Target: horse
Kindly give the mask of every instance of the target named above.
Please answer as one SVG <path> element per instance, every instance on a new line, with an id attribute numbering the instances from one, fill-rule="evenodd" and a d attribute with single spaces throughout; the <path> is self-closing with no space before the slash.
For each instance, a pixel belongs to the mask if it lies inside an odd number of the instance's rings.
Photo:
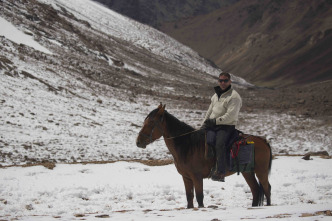
<path id="1" fill-rule="evenodd" d="M 187 208 L 194 208 L 193 200 L 195 191 L 197 203 L 199 207 L 204 207 L 203 198 L 203 179 L 208 178 L 212 168 L 215 165 L 216 159 L 206 159 L 205 154 L 205 130 L 197 130 L 176 118 L 165 110 L 165 105 L 160 104 L 157 108 L 150 112 L 146 118 L 136 140 L 137 147 L 145 149 L 147 145 L 159 139 L 163 136 L 166 145 L 173 157 L 174 163 L 179 174 L 182 175 L 187 199 Z M 249 140 L 254 142 L 255 154 L 255 161 L 254 172 L 245 172 L 241 173 L 249 186 L 252 193 L 252 206 L 254 207 L 263 205 L 265 193 L 267 201 L 267 206 L 271 205 L 271 186 L 268 179 L 272 163 L 272 153 L 271 148 L 264 138 L 256 136 L 250 136 Z M 226 176 L 232 175 L 236 172 L 226 170 Z M 257 176 L 259 183 L 256 181 L 255 175 Z"/>

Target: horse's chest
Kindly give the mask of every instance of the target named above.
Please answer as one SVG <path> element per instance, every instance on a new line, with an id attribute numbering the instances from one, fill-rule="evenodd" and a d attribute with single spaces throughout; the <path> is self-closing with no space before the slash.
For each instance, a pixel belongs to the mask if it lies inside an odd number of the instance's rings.
<path id="1" fill-rule="evenodd" d="M 183 175 L 183 176 L 187 174 L 188 168 L 187 168 L 182 164 L 176 163 L 175 161 L 175 166 L 179 174 Z"/>
<path id="2" fill-rule="evenodd" d="M 181 176 L 189 177 L 193 174 L 195 173 L 196 169 L 189 164 L 180 163 L 179 165 L 179 163 L 175 163 L 176 168 L 179 174 L 183 175 Z"/>

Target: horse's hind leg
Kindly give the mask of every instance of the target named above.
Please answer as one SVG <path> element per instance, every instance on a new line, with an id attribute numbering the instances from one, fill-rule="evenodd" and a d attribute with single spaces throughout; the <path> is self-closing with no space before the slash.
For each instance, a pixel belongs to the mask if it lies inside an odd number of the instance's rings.
<path id="1" fill-rule="evenodd" d="M 193 205 L 194 191 L 193 193 L 194 189 L 193 181 L 189 178 L 183 176 L 183 179 L 185 187 L 186 194 L 187 200 L 187 208 L 191 208 L 195 207 Z"/>
<path id="2" fill-rule="evenodd" d="M 270 206 L 271 204 L 271 186 L 268 180 L 268 174 L 267 172 L 263 173 L 265 172 L 258 172 L 257 170 L 256 175 L 259 181 L 263 188 L 265 196 L 266 196 L 267 202 L 267 206 Z"/>
<path id="3" fill-rule="evenodd" d="M 259 186 L 257 181 L 253 172 L 249 172 L 251 173 L 242 173 L 242 174 L 250 188 L 252 193 L 253 199 L 252 204 L 253 208 L 254 206 L 258 206 L 259 202 Z"/>
<path id="4" fill-rule="evenodd" d="M 269 187 L 269 196 L 265 196 L 267 197 L 267 205 L 270 206 L 271 204 L 271 187 L 270 183 L 268 183 Z"/>

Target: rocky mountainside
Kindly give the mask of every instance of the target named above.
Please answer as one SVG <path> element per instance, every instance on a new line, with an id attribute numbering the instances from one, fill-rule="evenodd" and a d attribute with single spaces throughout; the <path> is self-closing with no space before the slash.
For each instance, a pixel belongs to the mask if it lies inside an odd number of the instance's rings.
<path id="1" fill-rule="evenodd" d="M 152 156 L 141 156 L 135 147 L 135 139 L 145 116 L 162 101 L 170 109 L 179 109 L 181 113 L 185 113 L 184 108 L 189 106 L 193 109 L 205 109 L 204 101 L 208 102 L 211 93 L 209 89 L 220 70 L 214 68 L 194 51 L 155 29 L 127 18 L 90 0 L 37 0 L 5 0 L 0 2 L 0 107 L 0 165 L 8 165 L 49 161 L 66 162 L 152 158 Z M 201 119 L 201 113 L 191 112 L 193 118 Z M 157 158 L 164 158 L 168 155 L 166 151 Z"/>
<path id="2" fill-rule="evenodd" d="M 0 14 L 0 166 L 41 162 L 64 162 L 109 161 L 136 159 L 167 159 L 169 154 L 166 148 L 160 150 L 160 142 L 151 147 L 151 152 L 139 152 L 135 146 L 135 139 L 146 114 L 163 102 L 171 113 L 195 127 L 199 127 L 209 104 L 220 69 L 214 67 L 196 52 L 163 33 L 130 19 L 89 0 L 2 0 Z M 298 143 L 286 149 L 295 153 L 303 150 L 324 149 L 331 141 L 325 138 L 331 131 L 332 102 L 330 82 L 314 83 L 295 88 L 285 88 L 277 90 L 255 87 L 233 74 L 234 86 L 243 97 L 243 106 L 241 112 L 241 127 L 246 131 L 264 136 L 268 135 L 270 140 L 276 140 L 273 151 L 280 152 L 285 148 L 282 138 L 286 136 Z M 306 138 L 306 147 L 297 139 L 304 134 Z M 323 117 L 324 121 L 311 120 Z"/>
<path id="3" fill-rule="evenodd" d="M 332 79 L 332 49 L 331 45 L 332 39 L 332 5 L 330 0 L 319 0 L 315 1 L 307 0 L 286 1 L 282 0 L 268 0 L 264 1 L 258 0 L 249 1 L 245 0 L 233 1 L 180 1 L 148 1 L 140 0 L 134 1 L 98 0 L 111 8 L 127 16 L 148 24 L 157 28 L 192 48 L 206 58 L 211 60 L 222 69 L 240 76 L 253 83 L 262 86 L 278 87 L 288 85 L 305 84 L 324 81 Z"/>
<path id="4" fill-rule="evenodd" d="M 135 1 L 97 0 L 104 3 L 109 7 L 139 21 L 143 21 L 152 26 L 156 26 L 164 32 L 192 48 L 219 66 L 222 70 L 234 73 L 257 85 L 278 88 L 273 90 L 252 88 L 251 92 L 244 91 L 244 109 L 271 109 L 284 112 L 312 117 L 332 116 L 332 99 L 331 94 L 332 82 L 331 39 L 332 21 L 331 2 L 323 0 L 311 1 L 277 1 L 271 0 L 261 1 L 257 0 L 249 1 L 242 0 L 236 1 L 220 1 L 220 6 L 212 5 L 211 1 L 181 1 L 184 5 L 176 5 L 174 1 Z M 185 5 L 191 10 L 181 10 L 181 17 L 177 13 Z M 202 5 L 209 7 L 209 10 L 200 10 Z M 165 18 L 160 11 L 167 11 Z M 152 21 L 158 17 L 158 25 Z M 170 6 L 175 7 L 171 10 L 166 10 Z M 154 10 L 157 3 L 159 10 Z M 140 4 L 128 4 L 131 2 L 135 2 Z M 196 15 L 193 11 L 200 12 Z M 149 8 L 149 11 L 142 8 Z M 176 21 L 168 22 L 175 19 Z"/>
<path id="5" fill-rule="evenodd" d="M 213 61 L 224 70 L 235 73 L 256 84 L 270 86 L 282 86 L 292 84 L 306 84 L 312 82 L 318 82 L 332 79 L 332 6 L 331 1 L 322 0 L 314 1 L 258 1 L 248 1 L 242 0 L 228 7 L 221 8 L 207 15 L 202 15 L 172 23 L 164 24 L 160 29 L 199 52 L 203 56 Z"/>
<path id="6" fill-rule="evenodd" d="M 238 1 L 239 0 L 184 0 L 178 1 L 152 0 L 93 0 L 101 3 L 115 11 L 127 16 L 140 22 L 157 28 L 161 25 L 166 22 L 176 21 L 184 18 L 191 17 L 203 14 L 207 14 L 219 8 L 224 7 Z"/>
<path id="7" fill-rule="evenodd" d="M 8 39 L 2 37 L 1 52 L 1 70 L 8 76 L 20 76 L 21 71 L 16 62 L 36 63 L 37 61 L 47 67 L 47 72 L 70 71 L 77 74 L 77 79 L 93 81 L 126 91 L 128 97 L 134 99 L 137 94 L 157 94 L 164 97 L 194 94 L 197 88 L 206 88 L 206 86 L 220 70 L 214 68 L 195 52 L 173 40 L 164 34 L 144 25 L 137 23 L 119 15 L 103 12 L 103 7 L 99 6 L 90 13 L 95 13 L 93 21 L 88 21 L 83 13 L 88 13 L 85 8 L 72 8 L 68 9 L 66 4 L 61 1 L 54 2 L 52 7 L 46 1 L 11 1 L 1 1 L 1 17 L 12 23 L 26 34 L 36 39 L 52 51 L 53 55 L 45 55 L 28 47 L 23 44 L 7 43 Z M 163 88 L 158 87 L 161 80 Z M 74 15 L 72 11 L 76 12 L 79 15 Z M 13 46 L 15 50 L 10 49 Z"/>

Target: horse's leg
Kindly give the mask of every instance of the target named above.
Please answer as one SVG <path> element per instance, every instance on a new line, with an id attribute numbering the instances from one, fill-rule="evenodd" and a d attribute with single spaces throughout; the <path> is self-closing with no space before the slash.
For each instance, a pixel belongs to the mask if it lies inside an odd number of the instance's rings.
<path id="1" fill-rule="evenodd" d="M 200 176 L 195 176 L 193 180 L 194 182 L 194 186 L 196 195 L 196 199 L 198 203 L 198 207 L 200 207 L 200 208 L 204 207 L 203 198 L 204 200 L 203 185 L 203 178 Z"/>
<path id="2" fill-rule="evenodd" d="M 271 204 L 271 186 L 269 182 L 268 181 L 269 189 L 269 196 L 265 196 L 267 197 L 267 206 L 270 206 Z"/>
<path id="3" fill-rule="evenodd" d="M 269 171 L 271 167 L 271 159 L 272 155 L 271 148 L 267 142 L 265 140 L 261 139 L 256 139 L 255 142 L 255 172 L 258 179 L 262 188 L 263 193 L 264 192 L 262 196 L 265 194 L 267 201 L 267 206 L 271 205 L 271 186 L 268 181 Z"/>
<path id="4" fill-rule="evenodd" d="M 195 207 L 193 205 L 193 199 L 194 195 L 193 191 L 194 187 L 193 182 L 190 178 L 186 177 L 183 176 L 183 179 L 185 187 L 187 202 L 187 208 L 191 208 Z"/>
<path id="5" fill-rule="evenodd" d="M 252 193 L 253 199 L 252 204 L 253 208 L 254 206 L 258 206 L 259 198 L 259 186 L 255 177 L 255 175 L 252 171 L 251 173 L 242 173 L 242 174 L 250 188 Z"/>
<path id="6" fill-rule="evenodd" d="M 256 170 L 256 175 L 259 181 L 263 188 L 265 196 L 266 196 L 267 202 L 267 206 L 270 206 L 271 204 L 271 186 L 268 180 L 268 171 L 262 171 L 258 170 L 257 172 Z"/>

